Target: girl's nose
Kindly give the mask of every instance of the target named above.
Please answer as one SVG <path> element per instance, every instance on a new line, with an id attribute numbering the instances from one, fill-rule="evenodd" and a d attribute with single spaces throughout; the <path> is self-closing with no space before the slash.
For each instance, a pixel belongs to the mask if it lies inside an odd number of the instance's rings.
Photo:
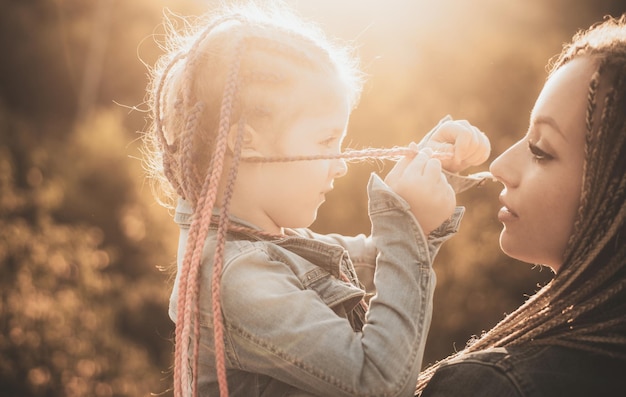
<path id="1" fill-rule="evenodd" d="M 346 161 L 343 159 L 336 159 L 338 160 L 334 160 L 333 167 L 333 174 L 334 178 L 339 178 L 345 176 L 348 170 Z"/>

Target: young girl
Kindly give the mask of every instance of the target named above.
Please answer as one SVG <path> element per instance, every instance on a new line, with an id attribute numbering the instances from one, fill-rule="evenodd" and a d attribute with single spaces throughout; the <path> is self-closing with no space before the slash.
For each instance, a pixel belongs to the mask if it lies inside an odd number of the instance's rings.
<path id="1" fill-rule="evenodd" d="M 532 111 L 528 133 L 495 160 L 490 167 L 493 174 L 504 186 L 500 199 L 503 206 L 497 216 L 504 225 L 500 238 L 500 246 L 507 255 L 525 262 L 545 264 L 555 272 L 554 279 L 519 308 L 462 351 L 430 368 L 421 375 L 418 390 L 422 397 L 501 396 L 625 396 L 626 385 L 626 15 L 619 20 L 610 18 L 586 31 L 579 32 L 558 57 Z"/>
<path id="2" fill-rule="evenodd" d="M 147 136 L 153 168 L 178 199 L 175 220 L 181 228 L 176 279 L 170 301 L 170 315 L 176 324 L 174 395 L 303 396 L 397 396 L 413 394 L 430 320 L 434 282 L 432 261 L 443 241 L 456 231 L 463 209 L 455 209 L 454 191 L 441 172 L 441 163 L 428 148 L 418 153 L 417 146 L 390 151 L 340 152 L 350 113 L 360 94 L 361 76 L 348 52 L 331 44 L 320 32 L 289 13 L 248 8 L 220 11 L 183 37 L 173 36 L 166 54 L 155 68 L 151 96 L 154 113 L 153 127 Z M 345 158 L 361 158 L 376 155 L 404 155 L 383 181 L 373 174 L 368 186 L 372 236 L 322 236 L 307 230 L 335 179 L 347 173 Z M 429 135 L 428 146 L 449 149 L 445 162 L 451 172 L 485 161 L 489 153 L 489 143 L 483 133 L 463 122 L 448 122 Z M 367 305 L 352 261 L 367 263 L 376 267 L 374 281 L 378 293 Z"/>

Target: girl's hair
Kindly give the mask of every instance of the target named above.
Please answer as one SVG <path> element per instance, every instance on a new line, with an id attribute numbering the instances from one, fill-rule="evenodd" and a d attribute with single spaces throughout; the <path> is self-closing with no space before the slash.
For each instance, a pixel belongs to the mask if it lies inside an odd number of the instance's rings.
<path id="1" fill-rule="evenodd" d="M 479 338 L 470 341 L 465 349 L 447 359 L 493 347 L 527 345 L 558 345 L 597 353 L 626 360 L 626 94 L 626 14 L 619 19 L 609 18 L 585 31 L 578 32 L 553 63 L 550 74 L 573 59 L 583 57 L 591 59 L 598 65 L 589 85 L 586 118 L 586 140 L 581 199 L 573 234 L 568 243 L 563 264 L 552 281 L 540 290 L 519 308 Z M 421 391 L 444 360 L 430 367 L 420 375 L 417 390 Z"/>
<path id="2" fill-rule="evenodd" d="M 216 248 L 213 259 L 213 272 L 211 289 L 217 373 L 221 396 L 228 394 L 224 356 L 223 325 L 219 294 L 225 237 L 228 227 L 228 206 L 237 172 L 242 134 L 246 123 L 262 133 L 280 133 L 297 114 L 297 110 L 282 108 L 292 91 L 301 88 L 295 84 L 310 75 L 332 77 L 344 84 L 347 97 L 355 107 L 362 89 L 362 75 L 349 46 L 340 46 L 328 40 L 318 28 L 304 22 L 284 7 L 261 8 L 254 5 L 225 7 L 193 24 L 185 23 L 185 32 L 179 34 L 171 19 L 165 18 L 169 35 L 165 52 L 154 67 L 148 93 L 148 100 L 152 110 L 152 124 L 144 139 L 148 171 L 165 193 L 170 206 L 177 197 L 187 200 L 195 211 L 182 264 L 179 270 L 179 292 L 177 310 L 174 373 L 174 394 L 180 397 L 191 383 L 193 395 L 197 395 L 197 376 L 199 340 L 199 271 L 204 243 L 211 223 L 218 224 Z M 238 136 L 232 154 L 231 170 L 223 169 L 229 131 L 237 125 Z M 211 220 L 219 186 L 225 186 L 218 221 Z M 191 367 L 191 381 L 187 371 Z"/>
<path id="3" fill-rule="evenodd" d="M 357 104 L 361 92 L 363 77 L 351 47 L 330 41 L 317 26 L 303 21 L 283 6 L 259 6 L 251 4 L 245 6 L 223 6 L 218 10 L 193 22 L 185 21 L 183 33 L 178 30 L 174 19 L 166 17 L 167 41 L 164 46 L 165 54 L 157 62 L 151 73 L 152 80 L 148 90 L 148 102 L 153 112 L 150 133 L 145 135 L 148 172 L 157 183 L 159 198 L 164 196 L 166 205 L 172 205 L 179 196 L 195 205 L 198 200 L 204 176 L 211 160 L 206 154 L 215 152 L 219 133 L 226 123 L 233 125 L 243 118 L 256 129 L 263 132 L 272 132 L 288 123 L 295 114 L 285 114 L 284 106 L 285 98 L 300 79 L 314 73 L 338 77 L 345 86 L 345 93 L 353 106 Z"/>

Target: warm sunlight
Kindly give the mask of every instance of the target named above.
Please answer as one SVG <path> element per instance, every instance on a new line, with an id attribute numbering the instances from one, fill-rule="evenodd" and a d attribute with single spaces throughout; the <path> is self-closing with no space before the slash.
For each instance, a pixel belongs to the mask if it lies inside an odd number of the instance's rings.
<path id="1" fill-rule="evenodd" d="M 167 312 L 176 259 L 178 229 L 172 220 L 173 213 L 155 203 L 142 159 L 141 134 L 148 128 L 147 73 L 162 52 L 164 10 L 180 16 L 198 16 L 224 0 L 162 0 L 124 1 L 42 0 L 34 2 L 7 2 L 0 6 L 0 233 L 0 327 L 0 390 L 12 396 L 93 396 L 102 397 L 171 396 L 174 327 Z M 578 29 L 586 28 L 609 14 L 617 16 L 626 11 L 623 1 L 425 0 L 283 0 L 303 18 L 317 23 L 329 36 L 352 45 L 367 76 L 360 103 L 350 117 L 343 149 L 386 148 L 417 142 L 445 115 L 468 120 L 490 136 L 493 160 L 526 130 L 530 111 L 546 77 L 546 65 Z M 435 362 L 494 324 L 550 278 L 550 272 L 519 265 L 499 250 L 498 196 L 502 185 L 490 183 L 459 195 L 458 202 L 467 208 L 459 234 L 445 245 L 436 260 L 437 284 L 434 315 L 423 364 Z M 391 167 L 389 161 L 350 163 L 347 176 L 337 179 L 311 228 L 318 233 L 369 234 L 366 185 L 370 172 L 387 173 Z M 468 171 L 486 171 L 489 162 Z"/>

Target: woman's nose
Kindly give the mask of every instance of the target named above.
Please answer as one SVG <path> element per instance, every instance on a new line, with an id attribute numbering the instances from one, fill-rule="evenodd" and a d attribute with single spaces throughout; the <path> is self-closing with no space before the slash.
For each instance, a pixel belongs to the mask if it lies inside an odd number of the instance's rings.
<path id="1" fill-rule="evenodd" d="M 519 142 L 510 147 L 494 160 L 492 162 L 489 167 L 489 170 L 496 179 L 508 187 L 515 187 L 519 182 L 519 174 L 516 170 L 519 168 L 518 159 L 518 154 L 520 146 L 520 142 Z"/>

